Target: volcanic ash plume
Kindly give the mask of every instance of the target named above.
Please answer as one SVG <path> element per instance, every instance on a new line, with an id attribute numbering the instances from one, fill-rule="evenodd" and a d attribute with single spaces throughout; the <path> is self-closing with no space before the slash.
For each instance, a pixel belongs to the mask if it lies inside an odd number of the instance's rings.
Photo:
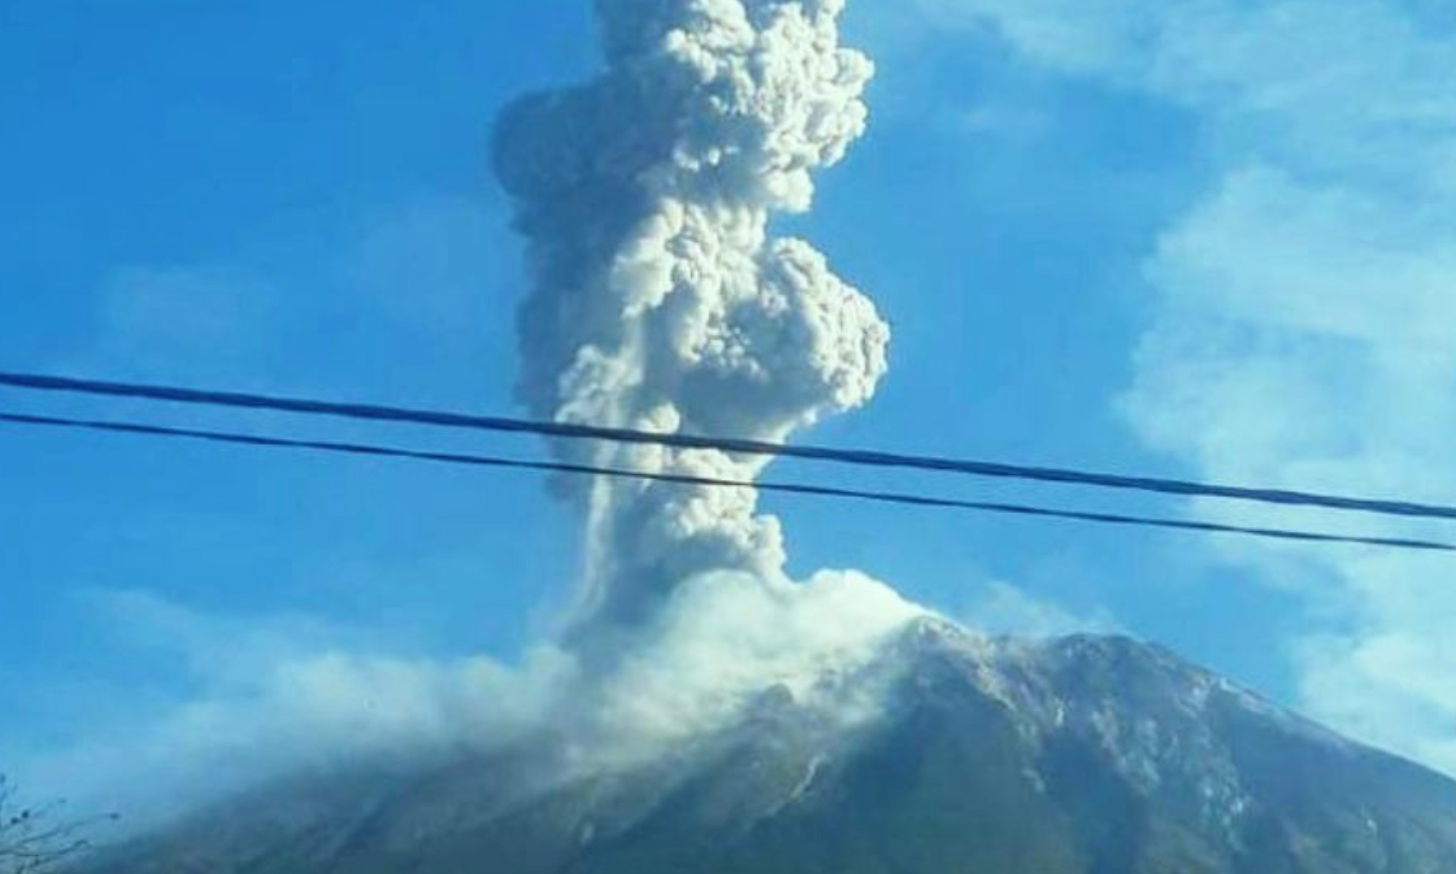
<path id="1" fill-rule="evenodd" d="M 837 21 L 844 0 L 596 0 L 607 55 L 604 73 L 582 87 L 525 97 L 499 120 L 495 156 L 498 176 L 516 203 L 516 227 L 527 237 L 532 289 L 520 315 L 523 397 L 535 415 L 571 422 L 779 441 L 823 416 L 852 408 L 869 400 L 886 368 L 888 329 L 869 300 L 832 274 L 823 256 L 802 240 L 771 237 L 767 227 L 773 213 L 804 211 L 812 203 L 812 171 L 836 163 L 866 126 L 862 92 L 873 71 L 866 56 L 840 47 Z M 777 519 L 757 514 L 753 491 L 600 481 L 572 488 L 589 510 L 593 568 L 577 623 L 605 629 L 640 624 L 674 586 L 704 571 L 745 571 L 769 582 L 783 579 L 784 548 Z M 709 451 L 562 443 L 553 448 L 563 458 L 664 473 L 753 480 L 766 460 Z"/>

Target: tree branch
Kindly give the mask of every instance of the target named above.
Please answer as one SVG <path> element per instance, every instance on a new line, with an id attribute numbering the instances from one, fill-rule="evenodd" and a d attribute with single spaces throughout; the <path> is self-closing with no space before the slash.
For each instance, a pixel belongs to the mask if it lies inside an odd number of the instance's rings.
<path id="1" fill-rule="evenodd" d="M 91 844 L 84 833 L 104 823 L 115 821 L 118 817 L 114 815 L 74 819 L 63 817 L 64 801 L 56 801 L 33 807 L 23 807 L 18 802 L 18 788 L 5 774 L 0 774 L 0 874 L 42 874 L 90 848 Z"/>

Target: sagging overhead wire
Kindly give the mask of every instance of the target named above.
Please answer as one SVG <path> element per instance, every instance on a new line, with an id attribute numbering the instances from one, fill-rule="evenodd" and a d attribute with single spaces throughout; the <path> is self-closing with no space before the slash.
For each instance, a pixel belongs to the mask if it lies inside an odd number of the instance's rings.
<path id="1" fill-rule="evenodd" d="M 730 453 L 793 458 L 883 468 L 903 468 L 987 478 L 1043 482 L 1174 495 L 1210 497 L 1279 505 L 1315 507 L 1399 517 L 1456 520 L 1456 506 L 1301 491 L 1234 486 L 1180 479 L 1112 474 L 1066 468 L 1021 465 L 1001 462 L 806 445 L 788 445 L 727 437 L 655 433 L 629 429 L 376 405 L 83 379 L 41 374 L 0 372 L 0 386 L 42 391 L 174 402 L 183 404 L 266 410 L 383 422 L 408 423 L 460 429 L 696 449 L 714 449 Z"/>
<path id="2" fill-rule="evenodd" d="M 769 492 L 941 509 L 950 509 L 1101 524 L 1247 536 L 1287 541 L 1367 546 L 1433 552 L 1456 552 L 1456 544 L 1412 539 L 1339 535 L 1297 530 L 1240 526 L 1203 522 L 1072 510 L 1020 504 L 973 501 L 904 493 L 864 490 L 776 481 L 753 482 L 560 462 L 525 460 L 483 455 L 428 451 L 381 445 L 271 437 L 125 421 L 112 421 L 0 412 L 0 422 L 16 425 L 105 432 L 248 446 L 442 463 L 483 468 L 509 469 L 638 480 L 692 486 L 756 489 Z"/>

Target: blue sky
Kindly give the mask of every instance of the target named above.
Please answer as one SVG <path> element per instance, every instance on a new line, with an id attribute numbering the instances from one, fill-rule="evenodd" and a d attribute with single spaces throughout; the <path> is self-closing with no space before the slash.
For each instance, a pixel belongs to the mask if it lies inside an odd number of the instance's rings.
<path id="1" fill-rule="evenodd" d="M 877 58 L 870 134 L 822 181 L 814 212 L 781 223 L 827 252 L 837 271 L 873 297 L 894 328 L 891 372 L 871 406 L 814 430 L 816 442 L 1328 489 L 1451 496 L 1407 468 L 1456 472 L 1456 454 L 1440 444 L 1452 424 L 1450 246 L 1456 164 L 1445 144 L 1456 102 L 1437 74 L 1456 42 L 1438 9 L 1415 3 L 1339 0 L 1248 9 L 1241 2 L 1077 4 L 1073 1 L 919 0 L 893 6 L 862 0 L 845 13 L 846 40 Z M 513 308 L 522 290 L 519 248 L 486 161 L 492 117 L 514 95 L 587 77 L 598 61 L 587 2 L 182 3 L 177 0 L 17 0 L 0 7 L 0 192 L 0 367 L 502 412 L 513 410 Z M 579 567 L 578 522 L 528 477 L 0 429 L 0 710 L 0 766 L 38 773 L 107 737 L 139 735 L 198 700 L 227 694 L 284 652 L 349 648 L 429 661 L 481 653 L 508 659 L 549 623 Z M 1452 569 L 1354 553 L 1317 554 L 1181 536 L 772 499 L 787 527 L 793 569 L 862 568 L 928 605 L 995 629 L 1115 628 L 1160 641 L 1279 700 L 1436 764 L 1456 765 L 1456 692 L 1440 679 L 1439 585 Z M 927 484 L 969 495 L 1275 521 L 1262 512 L 970 482 Z M 334 436 L 382 435 L 350 426 L 106 404 L 107 413 Z M 532 450 L 532 445 L 398 428 L 383 437 L 440 446 Z M 99 412 L 99 404 L 5 392 L 4 409 Z M 1350 57 L 1370 32 L 1396 45 Z M 1324 526 L 1339 520 L 1288 513 L 1276 521 Z M 831 473 L 786 463 L 780 477 Z M 1349 109 L 1351 93 L 1383 111 Z"/>

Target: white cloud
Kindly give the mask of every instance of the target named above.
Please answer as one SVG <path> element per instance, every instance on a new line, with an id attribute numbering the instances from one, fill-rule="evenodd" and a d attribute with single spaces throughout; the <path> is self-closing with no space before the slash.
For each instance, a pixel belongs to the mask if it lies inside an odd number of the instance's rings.
<path id="1" fill-rule="evenodd" d="M 1085 2 L 1078 0 L 920 0 L 922 8 L 946 21 L 994 29 L 1034 62 L 1069 76 L 1089 76 L 1166 99 L 1202 115 L 1209 151 L 1225 170 L 1205 199 L 1163 232 L 1146 264 L 1146 277 L 1158 297 L 1138 353 L 1135 382 L 1121 402 L 1133 427 L 1152 447 L 1181 458 L 1209 479 L 1450 501 L 1456 475 L 1456 289 L 1456 162 L 1456 37 L 1427 27 L 1398 0 L 1208 0 Z M 1456 771 L 1456 687 L 1440 668 L 1453 658 L 1446 618 L 1456 614 L 1456 571 L 1448 561 L 1386 553 L 1237 544 L 1216 546 L 1224 559 L 1252 569 L 1269 582 L 1307 592 L 1322 626 L 1295 645 L 1305 709 L 1364 738 Z M 1450 528 L 1195 502 L 1196 514 L 1449 538 Z"/>
<path id="2" fill-rule="evenodd" d="M 1054 601 L 1035 597 L 1018 587 L 999 581 L 993 581 L 984 586 L 980 596 L 960 615 L 968 626 L 989 634 L 1004 634 L 1035 638 L 1049 638 L 1074 634 L 1107 634 L 1120 632 L 1119 624 L 1106 610 L 1098 610 L 1085 614 L 1075 612 Z"/>
<path id="3" fill-rule="evenodd" d="M 504 264 L 515 265 L 514 249 L 509 248 L 504 218 L 482 205 L 456 196 L 416 197 L 375 214 L 366 222 L 335 268 L 358 307 L 377 311 L 377 315 L 414 330 L 435 343 L 479 341 L 496 322 L 509 323 L 504 313 L 493 307 L 488 290 Z M 510 330 L 497 332 L 509 338 Z"/>
<path id="4" fill-rule="evenodd" d="M 603 767 L 655 754 L 667 745 L 728 726 L 768 689 L 779 686 L 838 720 L 871 716 L 875 702 L 831 695 L 832 681 L 871 661 L 880 643 L 924 612 L 879 583 L 854 572 L 823 572 L 802 585 L 726 573 L 706 575 L 680 586 L 655 623 L 603 664 L 585 664 L 580 655 L 540 642 L 512 665 L 481 658 L 444 658 L 393 649 L 385 630 L 343 627 L 305 615 L 253 617 L 199 612 L 144 591 L 96 592 L 89 598 L 100 624 L 125 647 L 156 651 L 185 665 L 188 687 L 165 702 L 97 728 L 80 742 L 43 752 L 18 770 L 22 782 L 70 797 L 82 808 L 125 811 L 128 828 L 143 828 L 161 818 L 299 769 L 366 763 L 375 768 L 492 749 L 548 732 L 575 742 L 578 767 Z M 157 698 L 157 689 L 114 689 L 109 695 Z"/>
<path id="5" fill-rule="evenodd" d="M 995 30 L 1028 55 L 1041 62 L 1078 72 L 1099 72 L 1118 71 L 1138 66 L 1133 51 L 1138 44 L 1140 31 L 1153 27 L 1161 16 L 1157 8 L 1140 0 L 1086 0 L 1079 2 L 1064 0 L 916 0 L 921 10 L 939 25 Z"/>
<path id="6" fill-rule="evenodd" d="M 393 389 L 390 380 L 401 379 L 417 392 L 426 388 L 414 371 L 470 373 L 487 354 L 500 356 L 514 344 L 511 320 L 502 316 L 493 295 L 513 257 L 507 250 L 509 229 L 487 204 L 445 195 L 419 195 L 369 212 L 335 248 L 277 263 L 261 264 L 250 258 L 118 265 L 102 279 L 91 313 L 91 330 L 74 348 L 57 352 L 56 370 L 128 379 L 318 391 L 320 386 L 357 383 L 360 362 L 389 358 L 391 368 L 367 368 L 375 392 Z"/>
<path id="7" fill-rule="evenodd" d="M 132 266 L 115 269 L 102 288 L 94 342 L 72 367 L 122 378 L 154 378 L 185 373 L 195 378 L 232 378 L 247 372 L 269 346 L 270 339 L 265 329 L 276 321 L 280 296 L 278 287 L 249 270 L 207 265 Z"/>
<path id="8" fill-rule="evenodd" d="M 94 592 L 89 599 L 98 624 L 127 651 L 155 650 L 185 665 L 187 690 L 169 695 L 162 705 L 122 714 L 114 724 L 98 726 L 79 742 L 46 751 L 24 765 L 19 776 L 28 785 L 45 786 L 85 807 L 124 811 L 129 827 L 145 827 L 151 820 L 301 768 L 367 761 L 375 764 L 444 755 L 508 741 L 537 726 L 574 675 L 571 660 L 547 646 L 533 650 L 517 665 L 509 667 L 484 658 L 444 659 L 392 651 L 379 630 L 347 628 L 306 616 L 253 617 L 198 612 L 145 591 Z M 111 696 L 159 698 L 159 689 L 111 689 Z"/>
<path id="9" fill-rule="evenodd" d="M 965 134 L 1026 142 L 1034 142 L 1047 136 L 1054 129 L 1051 114 L 1042 109 L 1033 109 L 1012 104 L 1008 101 L 987 100 L 953 116 L 949 127 Z"/>

